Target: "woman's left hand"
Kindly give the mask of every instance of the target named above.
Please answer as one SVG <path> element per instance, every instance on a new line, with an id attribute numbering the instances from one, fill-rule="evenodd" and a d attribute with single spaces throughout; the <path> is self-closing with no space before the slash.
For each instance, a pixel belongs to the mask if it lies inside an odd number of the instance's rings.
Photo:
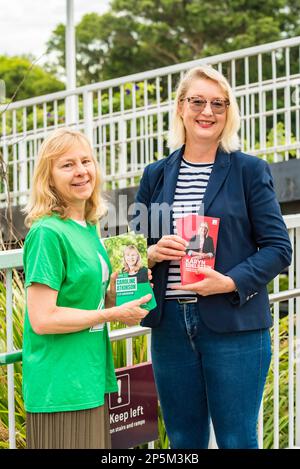
<path id="1" fill-rule="evenodd" d="M 205 278 L 201 281 L 192 284 L 182 285 L 175 285 L 171 287 L 173 289 L 187 291 L 193 291 L 202 296 L 206 296 L 215 294 L 228 293 L 236 290 L 236 286 L 234 282 L 231 277 L 222 274 L 208 267 L 198 268 L 197 273 L 200 274 L 204 274 Z"/>

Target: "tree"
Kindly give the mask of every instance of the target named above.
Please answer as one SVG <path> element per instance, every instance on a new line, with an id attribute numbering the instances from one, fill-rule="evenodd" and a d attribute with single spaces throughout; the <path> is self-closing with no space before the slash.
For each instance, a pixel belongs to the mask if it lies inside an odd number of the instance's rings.
<path id="1" fill-rule="evenodd" d="M 299 0 L 266 0 L 262 2 L 258 0 L 215 0 L 211 2 L 203 2 L 199 0 L 141 0 L 137 3 L 133 0 L 112 0 L 112 10 L 126 14 L 130 17 L 135 17 L 141 28 L 143 40 L 147 42 L 147 48 L 149 53 L 161 55 L 163 60 L 167 63 L 169 57 L 176 55 L 177 59 L 181 61 L 234 50 L 273 41 L 287 37 L 295 36 L 300 31 L 299 22 L 300 4 Z"/>
<path id="2" fill-rule="evenodd" d="M 163 66 L 273 41 L 300 34 L 300 0 L 288 0 L 217 0 L 207 2 L 196 0 L 125 0 L 112 0 L 109 12 L 102 15 L 94 13 L 84 16 L 76 28 L 77 40 L 77 54 L 78 78 L 80 85 Z M 65 30 L 64 25 L 58 25 L 48 42 L 48 52 L 57 52 L 57 59 L 60 66 L 64 66 L 64 38 Z"/>
<path id="3" fill-rule="evenodd" d="M 6 99 L 11 100 L 14 96 L 14 100 L 20 100 L 46 94 L 64 89 L 64 84 L 61 82 L 54 76 L 44 70 L 39 66 L 35 65 L 30 58 L 14 56 L 12 57 L 4 56 L 0 56 L 0 76 L 2 80 L 4 80 L 6 88 Z"/>
<path id="4" fill-rule="evenodd" d="M 88 14 L 84 16 L 76 28 L 76 44 L 77 74 L 78 84 L 86 84 L 132 73 L 133 70 L 142 70 L 146 67 L 144 62 L 145 58 L 142 48 L 138 42 L 136 33 L 138 25 L 133 18 L 125 17 L 120 17 L 111 12 L 101 15 L 94 13 Z M 53 33 L 48 43 L 48 52 L 57 52 L 57 60 L 55 66 L 65 68 L 65 25 L 59 24 Z M 150 64 L 150 68 L 156 65 L 154 62 Z"/>

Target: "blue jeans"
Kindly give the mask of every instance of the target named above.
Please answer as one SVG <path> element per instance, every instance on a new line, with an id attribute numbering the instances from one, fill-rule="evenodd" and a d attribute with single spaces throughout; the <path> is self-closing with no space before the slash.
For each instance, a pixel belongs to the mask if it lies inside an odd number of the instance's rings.
<path id="1" fill-rule="evenodd" d="M 180 304 L 175 300 L 166 300 L 161 325 L 152 330 L 152 359 L 156 384 L 168 436 L 172 448 L 185 449 L 183 448 L 196 449 L 207 448 L 209 440 L 209 423 L 211 418 L 219 448 L 234 449 L 258 448 L 257 433 L 257 420 L 265 382 L 271 359 L 271 345 L 269 329 L 219 334 L 207 328 L 201 319 L 197 304 Z"/>

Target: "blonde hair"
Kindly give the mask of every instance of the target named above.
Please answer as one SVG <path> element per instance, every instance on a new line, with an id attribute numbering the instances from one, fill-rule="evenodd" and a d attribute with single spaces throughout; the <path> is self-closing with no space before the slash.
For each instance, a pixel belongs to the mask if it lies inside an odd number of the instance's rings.
<path id="1" fill-rule="evenodd" d="M 199 230 L 201 227 L 205 227 L 207 230 L 208 232 L 209 230 L 209 226 L 207 222 L 201 222 L 199 226 Z"/>
<path id="2" fill-rule="evenodd" d="M 137 255 L 137 259 L 135 265 L 136 269 L 136 273 L 142 266 L 141 255 L 136 246 L 132 245 L 129 245 L 125 247 L 123 254 L 124 263 L 124 267 L 123 272 L 129 272 L 130 270 L 130 268 L 127 263 L 125 259 L 125 257 L 126 253 L 130 250 L 134 250 L 135 251 Z"/>
<path id="3" fill-rule="evenodd" d="M 51 184 L 52 174 L 52 167 L 53 161 L 66 153 L 73 146 L 79 143 L 89 147 L 96 169 L 95 187 L 85 206 L 85 219 L 92 224 L 96 224 L 99 219 L 106 213 L 106 206 L 101 195 L 101 177 L 98 165 L 93 153 L 91 145 L 89 141 L 85 135 L 78 131 L 66 128 L 61 128 L 52 132 L 43 142 L 39 150 L 38 159 L 34 171 L 33 178 L 32 189 L 28 203 L 24 210 L 27 215 L 25 219 L 25 226 L 30 227 L 34 221 L 46 215 L 50 215 L 54 212 L 58 214 L 63 220 L 69 217 L 69 208 Z"/>
<path id="4" fill-rule="evenodd" d="M 201 66 L 193 68 L 186 73 L 180 81 L 178 85 L 175 98 L 172 118 L 170 128 L 168 142 L 169 147 L 174 149 L 183 145 L 186 140 L 185 128 L 181 117 L 179 113 L 179 107 L 182 98 L 186 97 L 186 94 L 193 80 L 200 79 L 211 80 L 218 84 L 225 93 L 225 97 L 229 100 L 230 104 L 227 109 L 227 117 L 224 129 L 220 137 L 220 146 L 225 152 L 229 153 L 238 149 L 239 147 L 239 140 L 238 131 L 240 127 L 240 117 L 239 110 L 236 99 L 233 93 L 232 89 L 227 80 L 223 75 L 210 66 Z"/>

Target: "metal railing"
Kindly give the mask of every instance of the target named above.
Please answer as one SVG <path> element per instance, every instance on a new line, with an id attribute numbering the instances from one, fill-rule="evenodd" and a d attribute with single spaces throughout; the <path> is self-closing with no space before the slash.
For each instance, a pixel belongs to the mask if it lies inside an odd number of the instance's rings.
<path id="1" fill-rule="evenodd" d="M 273 332 L 273 357 L 272 362 L 273 384 L 273 392 L 270 398 L 273 402 L 272 428 L 266 431 L 273 433 L 273 448 L 282 448 L 280 420 L 282 414 L 286 413 L 284 419 L 288 418 L 288 442 L 285 446 L 292 448 L 300 445 L 300 214 L 284 216 L 293 249 L 293 259 L 288 271 L 288 277 L 286 274 L 276 277 L 273 282 L 273 292 L 269 297 L 273 310 L 274 323 Z M 0 271 L 4 271 L 6 282 L 6 328 L 7 332 L 6 351 L 12 353 L 4 359 L 4 355 L 0 356 L 0 362 L 7 362 L 8 388 L 9 435 L 10 447 L 15 447 L 14 365 L 8 363 L 21 357 L 11 355 L 19 352 L 14 350 L 13 335 L 13 269 L 22 267 L 22 250 L 13 250 L 15 251 L 0 252 Z M 133 337 L 150 333 L 150 329 L 138 327 L 110 331 L 110 340 L 126 340 L 126 356 L 128 366 L 133 363 Z M 266 432 L 264 425 L 264 415 L 265 407 L 261 406 L 259 421 L 259 444 L 262 449 Z M 286 387 L 282 388 L 283 383 L 282 366 L 284 354 L 288 356 L 287 379 Z M 285 308 L 288 324 L 287 329 L 283 330 L 283 321 L 281 317 L 280 304 L 284 305 L 283 301 L 287 301 Z M 147 360 L 150 360 L 150 340 L 147 340 Z"/>
<path id="2" fill-rule="evenodd" d="M 59 92 L 12 103 L 8 107 L 0 106 L 0 150 L 9 171 L 9 187 L 13 205 L 23 205 L 26 201 L 31 183 L 34 163 L 40 144 L 48 133 L 55 128 L 66 125 L 71 125 L 82 130 L 90 137 L 103 174 L 107 190 L 136 185 L 146 164 L 162 157 L 168 153 L 166 138 L 169 125 L 176 84 L 184 72 L 196 65 L 210 64 L 226 75 L 235 91 L 240 108 L 242 121 L 240 135 L 243 150 L 273 162 L 287 160 L 291 157 L 300 158 L 300 99 L 299 95 L 300 77 L 300 37 L 294 38 L 192 61 L 81 87 L 68 91 Z M 7 188 L 4 181 L 0 184 L 0 207 L 7 204 Z"/>

